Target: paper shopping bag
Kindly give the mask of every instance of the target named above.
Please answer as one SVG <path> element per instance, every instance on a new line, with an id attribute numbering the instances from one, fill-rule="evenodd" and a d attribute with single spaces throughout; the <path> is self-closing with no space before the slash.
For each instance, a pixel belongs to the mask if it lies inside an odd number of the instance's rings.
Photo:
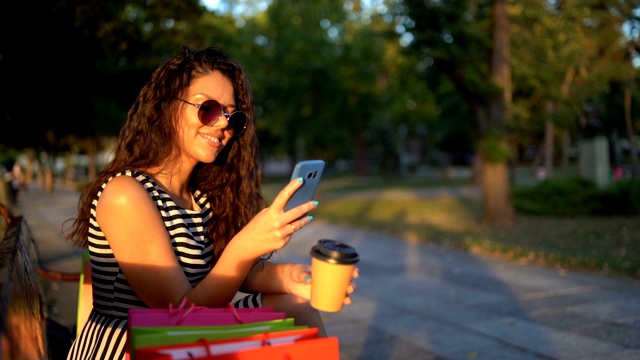
<path id="1" fill-rule="evenodd" d="M 340 360 L 339 346 L 337 337 L 326 337 L 297 341 L 290 343 L 273 345 L 267 344 L 257 348 L 236 351 L 218 355 L 206 355 L 202 357 L 191 357 L 185 359 L 214 360 L 255 360 L 276 359 L 299 360 Z"/>
<path id="2" fill-rule="evenodd" d="M 158 327 L 131 327 L 129 330 L 130 352 L 134 353 L 136 349 L 145 347 L 186 343 L 191 343 L 202 339 L 209 340 L 224 339 L 247 336 L 268 331 L 279 331 L 306 328 L 306 326 L 295 326 L 293 318 L 282 319 L 236 325 L 216 326 L 180 326 Z"/>
<path id="3" fill-rule="evenodd" d="M 266 332 L 244 337 L 208 341 L 202 340 L 193 343 L 159 346 L 136 349 L 135 354 L 136 360 L 171 360 L 194 359 L 205 359 L 214 356 L 236 352 L 242 350 L 255 349 L 267 345 L 277 345 L 288 344 L 299 341 L 318 338 L 318 328 L 304 328 L 306 329 L 286 330 L 274 332 Z"/>
<path id="4" fill-rule="evenodd" d="M 264 321 L 280 319 L 284 319 L 287 315 L 283 312 L 277 312 L 272 308 L 218 308 L 196 307 L 192 307 L 187 308 L 171 309 L 132 309 L 128 311 L 129 327 L 150 326 L 194 326 L 231 325 Z"/>

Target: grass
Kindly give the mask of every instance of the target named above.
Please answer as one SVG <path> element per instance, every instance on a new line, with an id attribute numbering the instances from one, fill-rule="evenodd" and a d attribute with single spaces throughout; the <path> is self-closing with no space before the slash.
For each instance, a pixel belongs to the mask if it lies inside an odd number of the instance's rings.
<path id="1" fill-rule="evenodd" d="M 584 216 L 570 217 L 517 214 L 514 226 L 493 228 L 480 225 L 482 210 L 481 199 L 444 196 L 433 198 L 389 198 L 377 195 L 383 191 L 373 192 L 374 196 L 346 196 L 363 190 L 422 189 L 437 186 L 454 186 L 464 184 L 468 181 L 448 181 L 413 178 L 388 181 L 377 178 L 340 177 L 323 179 L 316 197 L 322 204 L 311 213 L 319 220 L 378 231 L 400 236 L 408 241 L 423 241 L 487 256 L 494 256 L 514 261 L 558 268 L 565 270 L 586 270 L 640 279 L 640 216 Z M 272 199 L 285 181 L 265 184 L 264 193 L 268 200 Z"/>

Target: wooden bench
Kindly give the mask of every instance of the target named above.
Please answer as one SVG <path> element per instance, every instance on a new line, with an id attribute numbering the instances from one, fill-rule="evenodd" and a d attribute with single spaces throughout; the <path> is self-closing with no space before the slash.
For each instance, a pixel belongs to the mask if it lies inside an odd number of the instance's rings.
<path id="1" fill-rule="evenodd" d="M 65 359 L 75 335 L 72 329 L 62 325 L 49 318 L 45 304 L 46 292 L 43 281 L 80 281 L 82 273 L 67 273 L 48 269 L 39 262 L 36 242 L 32 237 L 26 222 L 22 216 L 14 217 L 8 207 L 0 203 L 0 226 L 4 226 L 4 235 L 0 244 L 0 359 L 39 359 Z"/>

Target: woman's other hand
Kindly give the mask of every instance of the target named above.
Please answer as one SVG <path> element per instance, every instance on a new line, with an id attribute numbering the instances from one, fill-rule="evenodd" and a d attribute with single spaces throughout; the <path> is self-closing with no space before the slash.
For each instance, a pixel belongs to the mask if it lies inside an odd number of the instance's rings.
<path id="1" fill-rule="evenodd" d="M 311 278 L 311 268 L 309 265 L 299 264 L 289 264 L 288 275 L 284 278 L 286 282 L 285 286 L 289 293 L 296 295 L 307 300 L 310 300 L 312 283 Z M 352 281 L 359 276 L 357 266 L 353 272 L 351 281 L 347 289 L 344 300 L 344 305 L 350 305 L 352 301 L 350 295 L 354 293 L 356 289 L 356 284 Z"/>

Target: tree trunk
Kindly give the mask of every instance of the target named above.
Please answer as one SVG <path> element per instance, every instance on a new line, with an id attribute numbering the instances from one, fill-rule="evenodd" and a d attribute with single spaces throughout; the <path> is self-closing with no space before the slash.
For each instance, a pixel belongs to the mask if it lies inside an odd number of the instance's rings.
<path id="1" fill-rule="evenodd" d="M 94 151 L 87 153 L 89 162 L 88 165 L 88 181 L 90 181 L 94 179 L 97 175 L 96 153 L 96 152 Z"/>
<path id="2" fill-rule="evenodd" d="M 570 135 L 568 130 L 564 124 L 562 127 L 562 171 L 566 176 L 569 172 L 569 163 L 570 141 Z M 568 97 L 569 95 L 570 86 L 575 75 L 575 68 L 571 67 L 567 70 L 561 89 L 561 93 L 564 97 Z"/>
<path id="3" fill-rule="evenodd" d="M 41 158 L 38 164 L 39 164 L 37 171 L 37 184 L 40 186 L 44 187 L 44 181 L 45 183 L 44 176 L 45 178 L 44 169 L 45 163 L 43 162 Z"/>
<path id="4" fill-rule="evenodd" d="M 33 183 L 34 171 L 34 165 L 36 162 L 35 155 L 35 151 L 29 149 L 25 151 L 27 155 L 27 162 L 25 178 L 25 182 L 27 186 L 29 186 Z"/>
<path id="5" fill-rule="evenodd" d="M 483 202 L 484 213 L 482 222 L 487 225 L 498 226 L 505 226 L 512 225 L 515 220 L 515 214 L 510 193 L 510 187 L 508 179 L 508 168 L 506 163 L 494 163 L 483 161 L 482 172 Z"/>
<path id="6" fill-rule="evenodd" d="M 631 171 L 633 178 L 637 178 L 640 174 L 638 171 L 638 162 L 636 153 L 637 149 L 635 142 L 635 138 L 631 111 L 632 99 L 632 79 L 628 80 L 625 88 L 624 103 L 625 122 L 629 144 L 631 167 Z"/>
<path id="7" fill-rule="evenodd" d="M 508 105 L 511 100 L 511 70 L 509 60 L 509 42 L 510 24 L 508 16 L 506 0 L 493 0 L 492 6 L 493 26 L 493 50 L 491 60 L 491 81 L 500 88 L 500 92 L 491 97 L 489 108 L 489 131 L 504 138 L 505 119 L 509 117 L 508 112 Z M 483 157 L 481 174 L 483 191 L 483 223 L 487 225 L 511 225 L 514 221 L 514 212 L 510 194 L 511 190 L 507 162 L 507 158 L 488 161 Z M 505 141 L 502 145 L 507 146 Z"/>
<path id="8" fill-rule="evenodd" d="M 74 177 L 73 160 L 73 154 L 70 152 L 66 154 L 65 161 L 65 170 L 64 183 L 66 187 L 70 188 L 73 187 L 75 175 Z"/>
<path id="9" fill-rule="evenodd" d="M 85 151 L 87 155 L 88 159 L 88 181 L 90 181 L 97 176 L 97 172 L 96 155 L 100 147 L 97 139 L 90 138 L 86 138 L 84 142 L 85 147 Z"/>
<path id="10" fill-rule="evenodd" d="M 54 189 L 54 177 L 53 160 L 51 156 L 47 153 L 42 153 L 40 157 L 39 176 L 38 174 L 39 179 L 38 181 L 40 185 L 44 188 L 46 194 L 52 194 Z"/>
<path id="11" fill-rule="evenodd" d="M 44 185 L 45 193 L 48 194 L 52 194 L 54 189 L 54 181 L 53 170 L 50 166 L 44 169 Z"/>
<path id="12" fill-rule="evenodd" d="M 562 171 L 564 175 L 568 175 L 570 171 L 569 167 L 570 163 L 571 140 L 569 131 L 564 127 L 562 130 Z"/>
<path id="13" fill-rule="evenodd" d="M 549 118 L 545 124 L 545 130 L 544 153 L 544 158 L 545 178 L 551 178 L 553 174 L 554 146 L 554 139 L 555 127 L 553 122 Z"/>
<path id="14" fill-rule="evenodd" d="M 355 161 L 355 171 L 357 175 L 362 176 L 366 175 L 368 171 L 367 170 L 367 150 L 366 143 L 364 135 L 360 134 L 356 138 Z"/>
<path id="15" fill-rule="evenodd" d="M 481 156 L 474 156 L 472 163 L 472 180 L 473 184 L 480 186 L 482 186 L 482 170 L 483 162 Z"/>
<path id="16" fill-rule="evenodd" d="M 508 105 L 511 101 L 511 74 L 509 45 L 510 25 L 507 9 L 507 0 L 493 0 L 492 14 L 493 16 L 493 49 L 491 57 L 491 81 L 501 90 L 492 96 L 489 105 L 489 130 L 499 133 L 502 133 L 508 110 Z"/>

